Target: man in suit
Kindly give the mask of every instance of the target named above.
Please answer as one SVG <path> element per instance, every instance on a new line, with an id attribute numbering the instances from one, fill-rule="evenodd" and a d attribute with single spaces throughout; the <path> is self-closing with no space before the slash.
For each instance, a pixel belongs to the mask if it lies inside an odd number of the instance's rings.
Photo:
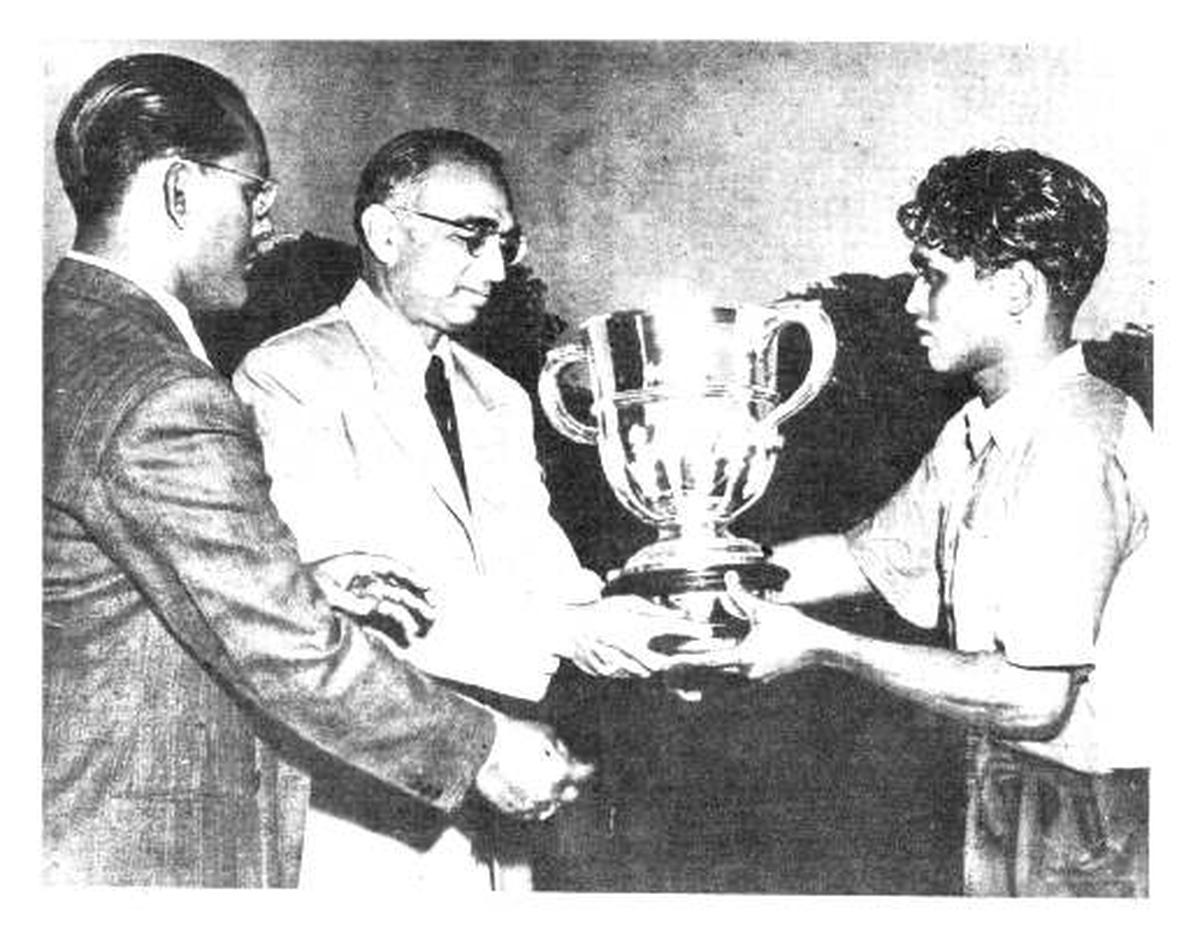
<path id="1" fill-rule="evenodd" d="M 60 175 L 78 220 L 75 244 L 47 284 L 44 304 L 43 873 L 46 882 L 234 886 L 295 886 L 300 864 L 310 763 L 336 761 L 354 767 L 410 801 L 450 814 L 472 793 L 519 817 L 543 817 L 574 796 L 586 772 L 544 727 L 505 718 L 437 685 L 403 658 L 397 642 L 344 616 L 330 605 L 386 619 L 399 634 L 423 624 L 429 610 L 396 562 L 378 557 L 346 556 L 323 592 L 272 505 L 251 416 L 208 363 L 189 317 L 192 311 L 239 306 L 245 299 L 245 270 L 271 229 L 269 214 L 274 194 L 263 135 L 242 94 L 228 79 L 197 63 L 171 56 L 141 55 L 112 60 L 86 82 L 63 110 L 55 142 Z M 354 574 L 374 582 L 371 592 L 338 591 Z"/>
<path id="2" fill-rule="evenodd" d="M 967 376 L 978 393 L 948 421 L 913 476 L 872 515 L 843 534 L 810 536 L 776 546 L 774 558 L 793 573 L 777 601 L 761 601 L 733 585 L 732 595 L 756 626 L 730 650 L 681 655 L 684 660 L 767 680 L 814 665 L 837 668 L 963 723 L 969 734 L 964 893 L 975 895 L 1146 895 L 1147 885 L 1148 765 L 1144 687 L 1152 644 L 1143 617 L 1153 598 L 1149 538 L 1153 464 L 1151 430 L 1135 400 L 1087 372 L 1081 346 L 1071 340 L 1074 317 L 1105 260 L 1108 204 L 1099 188 L 1075 167 L 1029 149 L 967 152 L 936 163 L 898 214 L 917 274 L 907 305 L 933 371 Z M 915 627 L 938 630 L 941 643 L 909 644 L 851 633 L 790 607 L 877 591 Z"/>
<path id="3" fill-rule="evenodd" d="M 409 639 L 412 660 L 437 677 L 526 701 L 541 699 L 561 657 L 594 674 L 646 676 L 666 662 L 645 646 L 654 634 L 687 630 L 679 615 L 636 598 L 600 599 L 600 579 L 580 566 L 567 538 L 548 512 L 548 499 L 535 453 L 530 399 L 517 383 L 451 338 L 473 323 L 492 289 L 524 251 L 499 153 L 473 136 L 447 129 L 424 129 L 397 135 L 373 156 L 362 173 L 354 209 L 362 257 L 361 277 L 341 304 L 252 350 L 234 376 L 234 388 L 254 409 L 277 504 L 307 560 L 337 560 L 343 552 L 378 553 L 406 559 L 437 602 L 437 625 L 427 636 Z M 478 860 L 507 850 L 486 847 L 487 830 L 457 819 L 454 827 L 398 827 L 391 815 L 379 825 L 368 791 L 333 775 L 314 784 L 320 795 L 331 846 L 356 847 L 353 874 L 330 866 L 318 877 L 319 854 L 306 858 L 306 879 L 357 878 L 365 870 L 384 880 L 445 878 L 448 885 L 471 885 Z M 519 852 L 504 872 L 508 887 L 529 881 Z"/>

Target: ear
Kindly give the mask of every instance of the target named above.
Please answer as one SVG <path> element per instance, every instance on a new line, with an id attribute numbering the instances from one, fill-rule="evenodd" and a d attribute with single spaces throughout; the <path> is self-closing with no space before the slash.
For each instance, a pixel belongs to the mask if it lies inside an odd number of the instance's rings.
<path id="1" fill-rule="evenodd" d="M 184 229 L 188 210 L 187 194 L 191 178 L 191 174 L 188 167 L 179 161 L 174 161 L 164 174 L 163 188 L 164 209 L 168 217 L 177 228 Z"/>
<path id="2" fill-rule="evenodd" d="M 383 265 L 390 268 L 398 262 L 402 240 L 407 237 L 396 217 L 381 205 L 373 204 L 365 209 L 360 218 L 361 227 L 366 245 L 374 257 Z"/>
<path id="3" fill-rule="evenodd" d="M 1002 294 L 1009 313 L 1018 317 L 1033 309 L 1043 306 L 1047 299 L 1047 288 L 1045 278 L 1037 268 L 1026 260 L 1019 260 L 1000 270 L 993 275 L 995 286 Z"/>

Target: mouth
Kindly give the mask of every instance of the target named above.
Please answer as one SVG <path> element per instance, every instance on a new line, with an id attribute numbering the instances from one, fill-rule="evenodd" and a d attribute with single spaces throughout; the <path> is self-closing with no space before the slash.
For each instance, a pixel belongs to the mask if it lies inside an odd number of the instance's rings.
<path id="1" fill-rule="evenodd" d="M 919 329 L 916 335 L 917 345 L 929 352 L 938 348 L 938 341 L 936 337 L 932 332 L 923 329 Z"/>
<path id="2" fill-rule="evenodd" d="M 490 289 L 480 289 L 467 286 L 459 286 L 456 290 L 456 295 L 463 297 L 467 302 L 475 304 L 481 305 L 487 301 L 490 295 Z"/>

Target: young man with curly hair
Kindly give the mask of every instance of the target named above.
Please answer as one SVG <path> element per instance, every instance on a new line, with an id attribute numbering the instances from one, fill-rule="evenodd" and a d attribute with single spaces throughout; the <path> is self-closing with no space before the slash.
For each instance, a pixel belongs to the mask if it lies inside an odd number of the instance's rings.
<path id="1" fill-rule="evenodd" d="M 1150 577 L 1147 544 L 1151 436 L 1147 420 L 1131 398 L 1087 372 L 1071 330 L 1075 316 L 1103 264 L 1107 243 L 1107 206 L 1102 192 L 1082 172 L 1033 150 L 977 151 L 940 160 L 898 212 L 917 275 L 906 305 L 934 370 L 967 374 L 979 394 L 951 419 L 911 479 L 877 511 L 845 534 L 812 536 L 776 547 L 774 558 L 793 574 L 777 599 L 765 603 L 731 583 L 731 596 L 754 624 L 746 638 L 731 650 L 690 652 L 685 659 L 764 681 L 815 664 L 846 671 L 967 725 L 969 754 L 963 890 L 970 895 L 1145 895 L 1148 768 L 1139 692 L 1134 618 Z M 808 616 L 792 606 L 877 591 L 909 622 L 938 632 L 929 646 L 863 637 Z"/>

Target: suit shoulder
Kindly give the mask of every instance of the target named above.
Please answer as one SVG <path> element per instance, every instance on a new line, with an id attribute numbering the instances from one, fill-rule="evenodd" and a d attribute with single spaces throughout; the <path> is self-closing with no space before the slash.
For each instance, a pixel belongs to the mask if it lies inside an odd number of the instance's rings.
<path id="1" fill-rule="evenodd" d="M 342 316 L 339 307 L 333 307 L 317 317 L 270 337 L 248 353 L 235 374 L 251 374 L 295 378 L 301 377 L 319 369 L 345 365 L 362 356 L 362 351 L 349 324 Z"/>
<path id="2" fill-rule="evenodd" d="M 227 384 L 180 340 L 138 317 L 125 317 L 95 305 L 81 305 L 75 308 L 47 309 L 44 354 L 44 390 L 48 421 L 78 422 L 85 420 L 103 422 L 105 418 L 116 419 L 120 414 L 160 389 L 180 381 L 195 380 L 227 390 Z"/>
<path id="3" fill-rule="evenodd" d="M 109 349 L 106 356 L 67 376 L 48 373 L 44 394 L 43 457 L 43 485 L 47 497 L 68 503 L 80 499 L 89 482 L 104 480 L 103 463 L 128 441 L 149 441 L 157 434 L 174 438 L 180 429 L 218 429 L 240 435 L 252 429 L 247 415 L 227 381 L 189 354 L 176 356 L 172 350 L 157 356 L 139 348 L 123 360 L 110 358 L 118 351 Z M 151 429 L 172 430 L 157 433 Z"/>

